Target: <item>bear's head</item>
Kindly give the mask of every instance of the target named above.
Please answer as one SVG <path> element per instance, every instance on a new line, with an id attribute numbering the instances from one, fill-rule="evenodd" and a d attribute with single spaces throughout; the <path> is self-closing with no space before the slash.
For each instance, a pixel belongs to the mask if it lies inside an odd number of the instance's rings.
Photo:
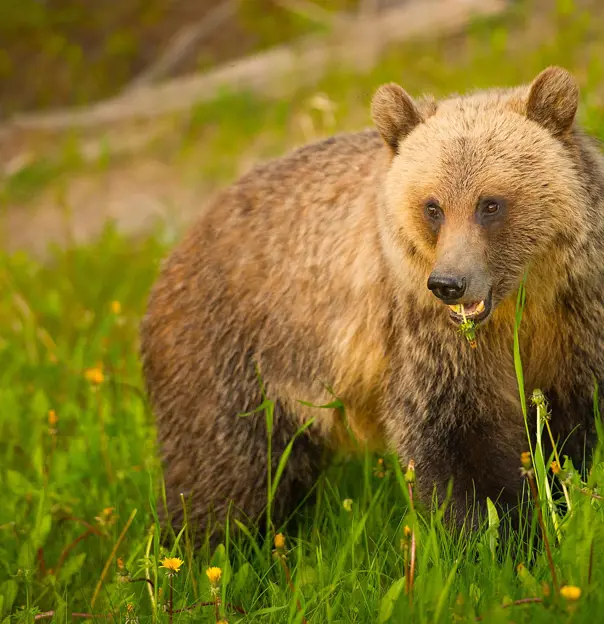
<path id="1" fill-rule="evenodd" d="M 502 302 L 513 298 L 526 272 L 545 301 L 555 299 L 556 281 L 584 233 L 582 211 L 587 197 L 577 164 L 574 122 L 578 104 L 578 88 L 567 70 L 552 66 L 540 73 L 530 85 L 509 89 L 482 91 L 462 97 L 453 97 L 437 102 L 431 98 L 415 101 L 397 84 L 382 85 L 373 97 L 372 117 L 390 152 L 390 165 L 384 182 L 381 220 L 383 247 L 402 285 L 412 286 L 428 305 L 439 305 L 455 324 L 462 322 L 462 314 L 478 323 L 486 321 Z"/>

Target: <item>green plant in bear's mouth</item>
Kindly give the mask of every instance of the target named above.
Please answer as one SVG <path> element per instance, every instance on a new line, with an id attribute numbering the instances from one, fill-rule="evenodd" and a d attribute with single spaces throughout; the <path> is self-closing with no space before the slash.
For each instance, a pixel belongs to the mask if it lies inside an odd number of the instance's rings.
<path id="1" fill-rule="evenodd" d="M 465 310 L 463 304 L 459 306 L 461 314 L 463 318 L 463 322 L 460 324 L 459 331 L 467 340 L 472 348 L 476 348 L 477 345 L 476 340 L 476 325 L 474 321 L 467 318 L 465 314 Z"/>

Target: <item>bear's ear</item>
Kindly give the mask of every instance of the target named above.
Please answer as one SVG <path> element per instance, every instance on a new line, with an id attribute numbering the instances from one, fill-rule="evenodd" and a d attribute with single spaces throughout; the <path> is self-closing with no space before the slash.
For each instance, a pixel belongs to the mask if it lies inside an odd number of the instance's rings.
<path id="1" fill-rule="evenodd" d="M 422 116 L 413 100 L 402 87 L 394 83 L 381 85 L 373 96 L 371 107 L 371 113 L 374 123 L 383 139 L 389 147 L 395 153 L 401 140 L 405 138 L 416 126 L 423 122 Z"/>
<path id="2" fill-rule="evenodd" d="M 574 121 L 578 106 L 579 90 L 575 81 L 569 72 L 560 67 L 552 66 L 541 72 L 530 85 L 526 111 L 527 117 L 549 130 L 556 137 L 561 137 L 571 129 Z"/>

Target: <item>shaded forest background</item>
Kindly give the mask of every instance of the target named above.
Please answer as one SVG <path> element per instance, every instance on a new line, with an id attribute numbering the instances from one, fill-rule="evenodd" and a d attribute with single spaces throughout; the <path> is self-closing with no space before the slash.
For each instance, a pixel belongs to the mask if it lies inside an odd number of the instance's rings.
<path id="1" fill-rule="evenodd" d="M 311 3 L 282 0 L 121 0 L 117 2 L 102 0 L 21 0 L 0 2 L 0 100 L 0 115 L 5 118 L 13 113 L 69 105 L 82 105 L 117 94 L 158 58 L 174 38 L 207 24 L 202 38 L 170 68 L 170 77 L 207 69 L 219 63 L 235 59 L 323 28 L 319 16 L 323 10 L 326 17 L 337 12 L 359 10 L 359 0 L 315 0 Z M 380 8 L 397 3 L 392 0 L 371 3 Z"/>
<path id="2" fill-rule="evenodd" d="M 581 121 L 601 135 L 604 115 L 604 4 L 599 0 L 122 0 L 110 3 L 105 0 L 0 0 L 0 243 L 7 252 L 22 251 L 45 257 L 50 245 L 70 246 L 93 241 L 110 222 L 127 236 L 146 236 L 160 229 L 163 237 L 174 241 L 206 204 L 209 196 L 257 163 L 280 155 L 296 146 L 339 132 L 370 126 L 369 102 L 379 83 L 395 80 L 413 94 L 428 92 L 437 95 L 529 81 L 548 64 L 562 64 L 574 73 L 582 91 Z"/>

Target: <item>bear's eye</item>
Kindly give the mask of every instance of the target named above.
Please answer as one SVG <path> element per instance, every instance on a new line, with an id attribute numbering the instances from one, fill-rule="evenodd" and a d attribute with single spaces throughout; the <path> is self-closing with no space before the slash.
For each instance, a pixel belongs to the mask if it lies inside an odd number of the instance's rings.
<path id="1" fill-rule="evenodd" d="M 483 210 L 483 214 L 488 215 L 492 215 L 497 214 L 500 208 L 500 206 L 498 202 L 494 200 L 490 200 L 484 205 Z"/>
<path id="2" fill-rule="evenodd" d="M 427 217 L 432 221 L 440 221 L 443 216 L 442 210 L 438 203 L 434 200 L 430 200 L 425 203 L 424 210 Z"/>
<path id="3" fill-rule="evenodd" d="M 507 206 L 506 201 L 499 197 L 491 197 L 482 198 L 478 203 L 476 213 L 477 221 L 480 223 L 493 225 L 500 222 L 501 218 L 505 215 Z"/>

